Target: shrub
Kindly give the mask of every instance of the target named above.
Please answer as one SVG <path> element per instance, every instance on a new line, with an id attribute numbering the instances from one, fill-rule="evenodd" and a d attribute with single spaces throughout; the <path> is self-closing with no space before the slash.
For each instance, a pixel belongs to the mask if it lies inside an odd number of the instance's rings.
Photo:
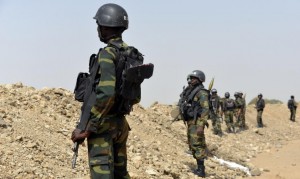
<path id="1" fill-rule="evenodd" d="M 265 100 L 265 104 L 283 104 L 283 102 L 279 100 L 275 99 L 263 99 Z M 247 104 L 249 105 L 254 104 L 255 105 L 258 98 L 254 97 L 256 98 L 254 98 Z"/>

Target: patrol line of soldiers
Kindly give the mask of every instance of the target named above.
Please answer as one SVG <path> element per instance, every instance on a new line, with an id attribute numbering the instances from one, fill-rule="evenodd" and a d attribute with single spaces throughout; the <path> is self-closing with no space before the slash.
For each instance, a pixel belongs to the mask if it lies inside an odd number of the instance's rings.
<path id="1" fill-rule="evenodd" d="M 201 177 L 205 177 L 205 169 L 204 162 L 207 156 L 206 149 L 206 144 L 204 130 L 206 125 L 208 128 L 208 124 L 207 120 L 210 118 L 212 121 L 213 129 L 214 133 L 218 135 L 222 135 L 221 125 L 223 113 L 226 123 L 228 132 L 235 132 L 235 127 L 239 127 L 241 129 L 245 129 L 246 126 L 245 121 L 245 116 L 246 106 L 245 97 L 242 92 L 236 92 L 234 95 L 236 99 L 230 99 L 230 93 L 226 92 L 224 98 L 220 98 L 217 93 L 217 89 L 211 89 L 213 84 L 210 84 L 208 90 L 204 88 L 203 84 L 205 81 L 205 74 L 199 70 L 195 70 L 187 76 L 187 80 L 188 86 L 184 88 L 182 92 L 178 103 L 179 111 L 179 115 L 182 120 L 184 120 L 187 125 L 187 129 L 188 143 L 193 156 L 196 160 L 197 164 L 197 169 L 193 172 L 197 175 Z M 233 122 L 234 115 L 236 118 L 236 123 Z"/>
<path id="2" fill-rule="evenodd" d="M 210 118 L 212 122 L 214 134 L 222 136 L 221 122 L 223 121 L 223 114 L 227 128 L 227 132 L 231 133 L 235 133 L 236 131 L 235 127 L 239 127 L 242 130 L 246 128 L 245 120 L 246 104 L 245 97 L 242 92 L 235 92 L 234 97 L 236 98 L 234 99 L 230 98 L 230 93 L 228 92 L 225 93 L 224 98 L 219 97 L 216 89 L 212 89 L 211 91 L 211 95 L 210 102 L 211 103 Z M 236 119 L 235 123 L 234 121 L 234 116 Z"/>
<path id="3" fill-rule="evenodd" d="M 197 169 L 193 172 L 200 177 L 205 177 L 205 169 L 204 162 L 207 156 L 206 149 L 206 144 L 204 130 L 208 124 L 207 120 L 211 118 L 214 134 L 222 136 L 221 124 L 224 116 L 228 134 L 229 133 L 235 133 L 237 126 L 241 131 L 246 129 L 245 117 L 246 107 L 245 95 L 241 92 L 235 92 L 234 95 L 235 99 L 230 98 L 230 93 L 226 92 L 223 98 L 219 97 L 216 89 L 211 89 L 214 81 L 209 85 L 208 90 L 204 88 L 203 84 L 205 81 L 205 74 L 199 70 L 195 70 L 187 76 L 187 81 L 188 85 L 183 89 L 178 103 L 179 111 L 175 118 L 179 118 L 187 124 L 187 130 L 188 142 L 190 150 L 197 163 Z M 262 114 L 265 107 L 265 102 L 261 93 L 259 93 L 255 105 L 257 112 L 257 127 L 263 127 Z M 290 121 L 295 121 L 295 115 L 297 106 L 293 95 L 288 102 L 288 106 L 291 111 Z M 234 116 L 236 120 L 234 121 Z"/>

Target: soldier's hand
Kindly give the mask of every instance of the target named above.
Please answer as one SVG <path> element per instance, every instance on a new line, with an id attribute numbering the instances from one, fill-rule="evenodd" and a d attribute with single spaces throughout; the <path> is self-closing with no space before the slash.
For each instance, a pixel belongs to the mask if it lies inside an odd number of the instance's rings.
<path id="1" fill-rule="evenodd" d="M 71 140 L 74 142 L 82 143 L 83 142 L 85 138 L 89 137 L 90 133 L 89 131 L 81 131 L 81 130 L 76 128 L 72 133 Z"/>

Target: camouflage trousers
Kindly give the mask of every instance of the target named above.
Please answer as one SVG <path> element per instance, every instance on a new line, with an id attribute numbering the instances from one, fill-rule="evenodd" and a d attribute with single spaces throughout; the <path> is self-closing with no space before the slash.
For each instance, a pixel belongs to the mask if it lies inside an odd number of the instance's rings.
<path id="1" fill-rule="evenodd" d="M 215 116 L 211 118 L 213 129 L 214 134 L 217 134 L 222 133 L 221 124 L 221 120 L 220 122 L 221 119 L 217 116 Z"/>
<path id="2" fill-rule="evenodd" d="M 231 111 L 225 111 L 224 115 L 225 119 L 225 122 L 227 126 L 227 130 L 230 132 L 234 132 L 232 130 L 234 129 L 233 114 L 235 112 Z"/>
<path id="3" fill-rule="evenodd" d="M 201 123 L 200 120 L 196 120 L 196 123 L 195 120 L 189 120 L 188 122 L 187 120 L 188 130 L 188 139 L 189 145 L 192 151 L 193 155 L 194 158 L 198 160 L 203 159 L 205 159 L 207 155 L 206 150 L 205 133 L 199 134 L 197 132 L 198 127 L 202 127 L 204 128 L 206 126 L 203 126 L 203 121 Z M 205 124 L 206 124 L 206 120 L 204 123 Z"/>
<path id="4" fill-rule="evenodd" d="M 291 121 L 295 121 L 296 109 L 290 109 L 290 119 Z"/>
<path id="5" fill-rule="evenodd" d="M 100 178 L 103 179 L 130 179 L 127 169 L 127 157 L 126 144 L 128 136 L 129 130 L 130 129 L 127 121 L 124 116 L 120 117 L 109 117 L 101 120 L 97 125 L 97 133 L 92 133 L 88 139 L 88 153 L 90 170 L 91 178 L 96 179 Z"/>
<path id="6" fill-rule="evenodd" d="M 235 117 L 237 118 L 235 125 L 236 126 L 241 128 L 245 128 L 246 124 L 245 123 L 245 112 L 241 112 L 241 114 Z"/>
<path id="7" fill-rule="evenodd" d="M 262 117 L 263 111 L 264 110 L 258 110 L 257 113 L 257 123 L 258 127 L 263 127 Z"/>

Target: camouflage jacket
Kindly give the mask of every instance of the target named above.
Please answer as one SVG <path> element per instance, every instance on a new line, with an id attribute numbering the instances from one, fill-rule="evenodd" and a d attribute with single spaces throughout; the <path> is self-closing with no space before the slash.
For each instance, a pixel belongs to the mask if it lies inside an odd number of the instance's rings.
<path id="1" fill-rule="evenodd" d="M 194 96 L 193 101 L 199 103 L 199 104 L 201 108 L 201 114 L 199 118 L 197 120 L 197 124 L 201 125 L 199 126 L 203 126 L 207 125 L 207 121 L 209 116 L 209 91 L 205 90 L 203 84 L 201 90 Z"/>
<path id="2" fill-rule="evenodd" d="M 115 92 L 116 80 L 116 75 L 115 62 L 118 58 L 118 54 L 115 48 L 111 44 L 112 42 L 120 44 L 120 46 L 125 47 L 128 45 L 124 43 L 121 38 L 116 38 L 110 40 L 105 48 L 100 51 L 98 55 L 98 62 L 100 66 L 100 68 L 98 72 L 100 75 L 100 80 L 97 86 L 96 87 L 96 101 L 94 105 L 91 110 L 91 114 L 90 119 L 98 118 L 98 119 L 108 114 L 112 108 L 114 104 L 116 91 Z"/>
<path id="3" fill-rule="evenodd" d="M 241 109 L 243 111 L 244 111 L 246 104 L 245 105 L 245 100 L 243 98 L 239 97 L 235 100 L 236 104 L 236 108 Z"/>
<path id="4" fill-rule="evenodd" d="M 288 108 L 290 109 L 294 109 L 292 108 L 296 109 L 297 108 L 297 104 L 295 100 L 294 99 L 290 99 L 288 102 Z"/>
<path id="5" fill-rule="evenodd" d="M 219 111 L 221 104 L 221 100 L 219 96 L 217 95 L 211 95 L 211 96 L 210 100 L 213 112 L 217 114 Z"/>
<path id="6" fill-rule="evenodd" d="M 258 111 L 263 110 L 265 106 L 265 102 L 264 99 L 258 99 L 256 103 L 256 108 Z"/>

